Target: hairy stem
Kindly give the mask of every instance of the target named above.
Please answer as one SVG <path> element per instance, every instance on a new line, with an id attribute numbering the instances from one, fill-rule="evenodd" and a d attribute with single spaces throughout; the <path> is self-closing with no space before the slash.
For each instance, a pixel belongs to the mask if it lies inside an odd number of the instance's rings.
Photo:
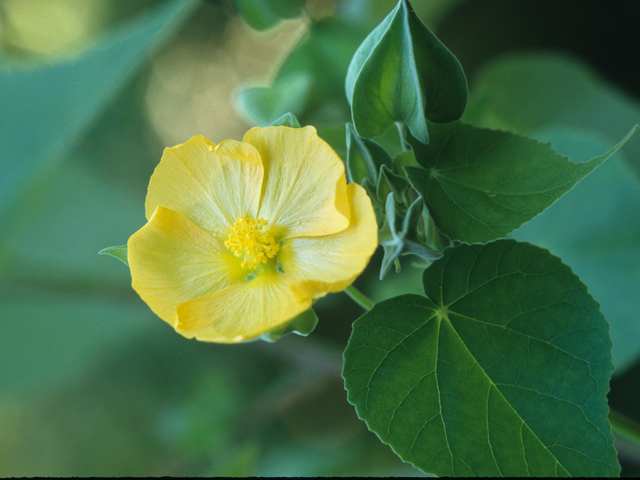
<path id="1" fill-rule="evenodd" d="M 347 287 L 344 291 L 350 298 L 364 309 L 368 311 L 372 309 L 375 303 L 357 289 L 354 285 L 350 285 L 352 286 Z"/>

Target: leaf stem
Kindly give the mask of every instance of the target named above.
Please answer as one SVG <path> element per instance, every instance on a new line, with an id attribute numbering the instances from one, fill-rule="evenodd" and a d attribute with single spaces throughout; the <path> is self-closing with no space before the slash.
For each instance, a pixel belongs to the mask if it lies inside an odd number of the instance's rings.
<path id="1" fill-rule="evenodd" d="M 347 287 L 344 291 L 353 301 L 359 305 L 364 309 L 368 311 L 372 309 L 375 303 L 361 292 L 352 284 L 351 286 Z"/>
<path id="2" fill-rule="evenodd" d="M 407 151 L 409 149 L 407 146 L 405 138 L 406 138 L 406 127 L 404 123 L 396 121 L 395 124 L 396 125 L 399 136 L 400 144 L 403 152 Z"/>
<path id="3" fill-rule="evenodd" d="M 634 420 L 615 410 L 611 409 L 608 417 L 615 435 L 628 441 L 634 444 L 635 446 L 640 447 L 640 424 Z"/>

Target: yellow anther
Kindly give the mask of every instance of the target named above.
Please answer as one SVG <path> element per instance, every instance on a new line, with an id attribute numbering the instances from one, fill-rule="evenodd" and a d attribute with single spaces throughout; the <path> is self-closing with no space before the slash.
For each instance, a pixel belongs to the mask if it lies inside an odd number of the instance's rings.
<path id="1" fill-rule="evenodd" d="M 255 268 L 260 263 L 266 263 L 270 259 L 275 257 L 279 249 L 279 245 L 274 238 L 275 232 L 273 229 L 266 229 L 267 222 L 262 219 L 252 219 L 246 213 L 243 217 L 238 217 L 234 225 L 227 228 L 228 238 L 225 242 L 225 246 L 231 250 L 235 256 L 244 258 L 241 267 L 251 269 Z"/>

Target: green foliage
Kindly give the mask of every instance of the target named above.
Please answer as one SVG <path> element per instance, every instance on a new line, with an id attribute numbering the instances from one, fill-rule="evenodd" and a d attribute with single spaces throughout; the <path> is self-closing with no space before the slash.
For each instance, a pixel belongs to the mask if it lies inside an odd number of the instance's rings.
<path id="1" fill-rule="evenodd" d="M 637 371 L 640 299 L 640 136 L 628 132 L 640 119 L 640 104 L 572 57 L 550 53 L 514 54 L 482 64 L 474 57 L 472 93 L 461 121 L 467 98 L 466 80 L 458 61 L 418 18 L 444 37 L 463 61 L 475 52 L 469 33 L 454 0 L 416 2 L 416 13 L 407 0 L 392 4 L 378 0 L 309 3 L 298 0 L 212 2 L 145 0 L 136 7 L 141 13 L 123 22 L 113 10 L 114 27 L 77 55 L 17 68 L 0 55 L 0 111 L 8 120 L 0 133 L 0 326 L 0 476 L 313 476 L 403 476 L 423 473 L 398 458 L 437 475 L 614 475 L 619 472 L 605 397 L 613 363 L 620 376 L 610 401 L 637 393 Z M 344 160 L 348 178 L 367 189 L 379 223 L 380 250 L 356 284 L 380 302 L 355 322 L 344 356 L 340 357 L 352 321 L 362 310 L 344 295 L 328 295 L 286 326 L 256 342 L 233 346 L 204 344 L 180 338 L 154 316 L 130 288 L 130 275 L 119 263 L 95 254 L 104 246 L 122 244 L 144 221 L 144 197 L 149 176 L 167 145 L 153 131 L 151 85 L 204 94 L 220 77 L 196 81 L 180 68 L 200 62 L 205 45 L 223 44 L 242 35 L 229 5 L 253 28 L 264 30 L 302 13 L 310 31 L 285 59 L 270 88 L 246 88 L 235 98 L 249 122 L 260 125 L 313 126 Z M 196 7 L 200 9 L 170 47 L 173 57 L 150 65 L 150 54 L 174 33 Z M 613 422 L 623 470 L 639 456 L 619 432 L 634 425 Z M 227 77 L 243 79 L 255 59 L 236 43 L 239 69 Z M 12 30 L 11 2 L 0 5 L 0 36 Z M 126 263 L 126 245 L 100 250 Z M 364 309 L 374 303 L 350 287 Z M 207 8 L 216 15 L 214 27 L 205 21 Z M 436 19 L 454 12 L 440 27 Z"/>
<path id="2" fill-rule="evenodd" d="M 306 0 L 234 0 L 234 3 L 239 12 L 248 24 L 255 29 L 260 30 L 265 30 L 275 25 L 282 19 L 295 17 L 300 14 Z"/>
<path id="3" fill-rule="evenodd" d="M 345 130 L 346 132 L 345 124 L 325 124 L 317 126 L 318 135 L 330 145 L 342 159 L 345 159 L 347 155 L 347 151 L 345 137 Z"/>
<path id="4" fill-rule="evenodd" d="M 367 33 L 359 23 L 348 23 L 338 17 L 330 17 L 312 24 L 309 33 L 291 53 L 284 62 L 270 87 L 248 87 L 240 91 L 236 97 L 236 102 L 241 113 L 251 122 L 259 126 L 266 126 L 287 112 L 292 112 L 305 124 L 332 122 L 344 122 L 349 116 L 348 104 L 343 96 L 345 75 L 352 56 L 360 43 Z"/>
<path id="5" fill-rule="evenodd" d="M 467 89 L 466 78 L 457 59 L 431 32 L 417 17 L 408 1 L 401 0 L 396 7 L 364 41 L 355 53 L 346 76 L 346 94 L 352 109 L 353 124 L 360 137 L 371 138 L 383 134 L 388 127 L 398 120 L 404 122 L 413 136 L 424 143 L 428 143 L 427 121 L 443 123 L 457 120 L 463 114 L 467 100 Z"/>
<path id="6" fill-rule="evenodd" d="M 352 124 L 346 123 L 346 140 L 347 154 L 346 163 L 349 180 L 362 185 L 366 178 L 372 186 L 377 184 L 378 180 L 378 173 L 382 165 L 391 166 L 392 161 L 388 153 L 378 144 L 374 141 L 360 138 L 356 133 Z"/>
<path id="7" fill-rule="evenodd" d="M 3 322 L 0 360 L 4 366 L 0 381 L 4 396 L 44 390 L 83 374 L 117 346 L 142 332 L 151 325 L 147 308 L 137 303 L 130 291 L 130 276 L 124 268 L 95 255 L 104 246 L 126 239 L 144 218 L 140 206 L 144 200 L 144 192 L 137 192 L 125 184 L 112 184 L 97 173 L 97 157 L 85 157 L 87 148 L 78 147 L 78 139 L 110 104 L 114 96 L 166 37 L 182 23 L 195 6 L 195 2 L 165 2 L 105 35 L 96 45 L 75 59 L 28 70 L 13 71 L 4 66 L 0 75 L 0 107 L 4 116 L 15 119 L 0 131 L 4 149 L 0 154 L 0 226 L 0 256 L 3 268 L 0 283 L 0 316 L 15 322 Z M 92 140 L 97 141 L 103 129 L 111 137 L 106 144 L 112 154 L 122 141 L 100 122 L 98 132 L 92 132 Z"/>
<path id="8" fill-rule="evenodd" d="M 637 293 L 640 289 L 640 186 L 622 157 L 618 153 L 581 182 L 561 200 L 530 222 L 513 232 L 514 238 L 531 242 L 549 249 L 565 261 L 589 288 L 590 293 L 597 299 L 611 327 L 611 336 L 613 343 L 613 361 L 616 368 L 615 374 L 619 374 L 635 360 L 640 352 L 640 347 L 637 340 L 640 336 L 640 325 L 636 318 L 640 303 Z M 585 160 L 605 147 L 608 142 L 593 135 L 578 131 L 562 131 L 556 128 L 545 136 L 560 151 L 577 160 Z"/>
<path id="9" fill-rule="evenodd" d="M 120 304 L 116 305 L 108 298 L 86 296 L 77 299 L 77 293 L 39 292 L 33 288 L 10 288 L 5 285 L 0 296 L 0 317 L 4 319 L 19 319 L 19 328 L 12 322 L 1 322 L 0 333 L 3 339 L 3 347 L 0 351 L 0 360 L 4 367 L 0 373 L 0 383 L 3 387 L 3 394 L 32 391 L 37 388 L 44 389 L 56 383 L 84 373 L 100 355 L 106 355 L 113 346 L 121 344 L 133 335 L 139 334 L 151 326 L 151 320 L 144 305 Z"/>
<path id="10" fill-rule="evenodd" d="M 55 284 L 57 289 L 78 288 L 87 292 L 106 290 L 128 286 L 130 279 L 128 272 L 118 263 L 95 254 L 106 245 L 126 241 L 132 229 L 139 228 L 144 216 L 139 206 L 144 200 L 144 192 L 137 192 L 125 185 L 112 185 L 101 180 L 93 168 L 80 162 L 79 152 L 73 152 L 73 161 L 48 178 L 48 188 L 40 192 L 38 209 L 33 213 L 30 223 L 21 232 L 21 242 L 12 249 L 4 273 L 4 278 L 8 284 Z M 86 222 L 96 222 L 88 229 Z"/>
<path id="11" fill-rule="evenodd" d="M 127 245 L 108 247 L 97 253 L 104 254 L 112 256 L 122 261 L 124 264 L 128 266 Z"/>
<path id="12" fill-rule="evenodd" d="M 343 374 L 350 401 L 371 429 L 404 459 L 431 474 L 465 476 L 608 476 L 620 473 L 607 416 L 606 394 L 612 367 L 607 323 L 585 287 L 564 263 L 544 250 L 531 245 L 503 240 L 485 245 L 460 246 L 446 250 L 445 256 L 425 271 L 423 282 L 427 298 L 409 294 L 381 302 L 356 322 L 345 355 Z"/>
<path id="13" fill-rule="evenodd" d="M 385 165 L 381 165 L 376 192 L 378 201 L 385 201 L 390 193 L 392 193 L 395 202 L 402 203 L 410 187 L 410 184 L 407 179 L 403 176 L 395 174 L 394 172 Z"/>
<path id="14" fill-rule="evenodd" d="M 287 112 L 291 112 L 298 117 L 302 111 L 301 107 L 305 102 L 310 93 L 312 84 L 312 77 L 303 71 L 288 76 L 279 80 L 271 87 L 256 87 L 248 88 L 239 92 L 236 99 L 239 109 L 258 126 L 267 126 L 272 124 L 280 118 Z"/>
<path id="15" fill-rule="evenodd" d="M 289 112 L 283 115 L 271 124 L 271 126 L 286 126 L 292 128 L 301 128 L 300 124 L 296 116 Z"/>
<path id="16" fill-rule="evenodd" d="M 302 313 L 286 324 L 268 332 L 259 337 L 261 339 L 268 342 L 274 342 L 278 340 L 282 337 L 288 334 L 293 333 L 303 336 L 309 335 L 315 328 L 318 322 L 318 318 L 312 307 L 310 309 Z"/>
<path id="17" fill-rule="evenodd" d="M 640 326 L 636 320 L 640 302 L 637 293 L 640 289 L 640 237 L 638 232 L 640 205 L 640 193 L 636 176 L 640 171 L 640 136 L 636 135 L 627 142 L 618 154 L 595 171 L 549 209 L 514 233 L 515 237 L 546 247 L 566 261 L 588 286 L 611 325 L 615 374 L 619 374 L 639 356 L 640 348 L 636 340 L 640 335 Z M 604 82 L 585 65 L 573 58 L 554 53 L 511 55 L 491 63 L 480 73 L 470 107 L 465 114 L 465 119 L 482 126 L 508 129 L 551 142 L 554 148 L 574 161 L 584 161 L 610 145 L 612 139 L 621 137 L 629 127 L 640 120 L 640 104 Z"/>
<path id="18" fill-rule="evenodd" d="M 0 156 L 0 222 L 3 226 L 0 230 L 0 269 L 8 254 L 8 249 L 17 229 L 21 227 L 39 197 L 39 193 L 64 155 L 124 83 L 131 77 L 140 61 L 178 26 L 195 4 L 194 0 L 186 2 L 176 1 L 167 2 L 131 24 L 110 33 L 100 44 L 76 59 L 48 67 L 32 70 L 16 70 L 0 65 L 0 102 L 3 118 L 12 118 L 0 131 L 0 143 L 3 147 Z"/>
<path id="19" fill-rule="evenodd" d="M 610 140 L 621 138 L 640 120 L 640 103 L 604 81 L 591 69 L 574 57 L 553 53 L 520 54 L 505 56 L 488 64 L 479 72 L 474 86 L 472 100 L 462 120 L 481 126 L 508 130 L 531 136 L 536 130 L 557 127 L 570 127 L 589 132 L 597 132 Z M 627 160 L 640 176 L 640 136 L 635 136 L 622 148 L 627 154 Z"/>
<path id="20" fill-rule="evenodd" d="M 408 3 L 403 1 L 367 38 L 354 57 L 347 78 L 347 96 L 351 104 L 354 127 L 350 143 L 382 134 L 393 122 L 404 121 L 409 131 L 406 141 L 413 151 L 394 153 L 393 170 L 361 155 L 347 161 L 353 179 L 365 186 L 375 206 L 387 196 L 379 238 L 384 250 L 381 280 L 407 249 L 403 244 L 407 223 L 412 225 L 413 245 L 441 249 L 444 242 L 484 243 L 498 241 L 487 245 L 461 245 L 447 250 L 440 261 L 436 250 L 428 259 L 424 278 L 427 297 L 401 296 L 380 303 L 354 324 L 354 330 L 345 354 L 344 375 L 349 398 L 368 425 L 405 460 L 435 475 L 608 475 L 620 473 L 607 415 L 606 395 L 612 370 L 608 324 L 583 284 L 560 260 L 533 245 L 498 240 L 538 216 L 627 143 L 638 127 L 628 130 L 633 123 L 626 122 L 626 136 L 609 151 L 604 143 L 587 158 L 583 149 L 562 149 L 570 158 L 558 154 L 550 144 L 510 132 L 485 129 L 459 122 L 442 125 L 417 122 L 402 115 L 402 99 L 410 112 L 422 111 L 421 96 L 408 93 L 417 75 L 402 75 L 414 52 L 398 19 Z M 592 205 L 595 191 L 586 189 L 581 201 L 520 229 L 544 245 L 551 244 L 579 264 L 607 296 L 634 297 L 635 276 L 628 274 L 611 283 L 605 262 L 623 264 L 640 237 L 629 226 L 635 213 Z M 488 73 L 466 119 L 504 129 L 512 119 L 526 123 L 531 110 L 539 123 L 547 110 L 557 118 L 570 118 L 571 113 L 562 112 L 562 104 L 575 105 L 576 116 L 584 114 L 574 91 L 560 99 L 552 74 L 543 88 L 502 66 L 502 71 Z M 603 246 L 602 252 L 575 249 L 577 230 L 591 233 L 585 244 Z M 589 183 L 602 196 L 616 185 L 606 184 Z M 432 90 L 444 98 L 454 98 L 446 86 Z M 422 213 L 423 198 L 430 214 L 417 222 L 417 206 Z M 625 199 L 630 206 L 639 199 L 633 187 Z M 455 85 L 455 75 L 450 72 L 438 80 Z M 382 55 L 389 44 L 398 46 L 394 56 Z M 419 198 L 406 189 L 405 173 Z M 548 101 L 538 102 L 539 92 L 550 92 Z M 372 58 L 378 61 L 375 69 L 365 71 Z M 553 135 L 555 147 L 564 137 Z M 628 300 L 621 309 L 629 317 Z M 522 110 L 522 99 L 532 104 Z"/>
<path id="21" fill-rule="evenodd" d="M 420 238 L 419 229 L 423 219 L 424 205 L 423 199 L 419 198 L 411 204 L 404 215 L 396 214 L 397 205 L 394 199 L 394 193 L 389 193 L 386 200 L 385 210 L 386 216 L 385 221 L 379 232 L 379 241 L 384 251 L 384 256 L 381 267 L 380 276 L 381 281 L 388 273 L 394 263 L 399 271 L 398 256 L 412 254 L 428 261 L 434 260 L 442 257 L 441 253 L 426 246 Z"/>
<path id="22" fill-rule="evenodd" d="M 435 125 L 431 126 L 433 139 L 427 147 L 414 142 L 416 158 L 421 167 L 406 167 L 407 174 L 413 186 L 423 196 L 438 229 L 450 238 L 467 243 L 485 243 L 502 237 L 533 218 L 553 203 L 587 175 L 611 156 L 632 136 L 633 130 L 618 144 L 603 154 L 583 163 L 573 163 L 553 150 L 551 146 L 526 137 L 506 132 L 489 130 L 458 122 L 446 125 Z"/>

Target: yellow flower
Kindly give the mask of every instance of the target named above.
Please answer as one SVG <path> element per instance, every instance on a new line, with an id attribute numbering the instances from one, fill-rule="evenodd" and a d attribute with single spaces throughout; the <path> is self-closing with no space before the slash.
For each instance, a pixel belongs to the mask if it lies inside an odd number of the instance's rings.
<path id="1" fill-rule="evenodd" d="M 343 163 L 331 147 L 318 137 L 314 128 L 267 127 L 250 129 L 242 141 L 226 140 L 217 145 L 199 135 L 185 143 L 166 150 L 150 181 L 146 203 L 147 224 L 128 240 L 128 255 L 133 287 L 154 312 L 185 337 L 214 342 L 233 343 L 252 339 L 283 325 L 311 307 L 313 300 L 348 287 L 366 266 L 377 245 L 377 225 L 370 200 L 361 186 L 346 183 Z"/>

